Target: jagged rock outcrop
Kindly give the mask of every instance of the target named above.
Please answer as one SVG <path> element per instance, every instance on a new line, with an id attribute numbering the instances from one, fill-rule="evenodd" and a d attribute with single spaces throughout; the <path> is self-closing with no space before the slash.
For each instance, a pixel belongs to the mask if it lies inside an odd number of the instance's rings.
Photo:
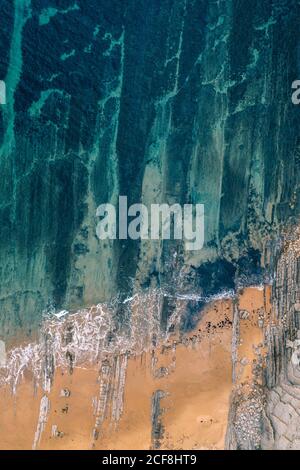
<path id="1" fill-rule="evenodd" d="M 290 242 L 286 250 L 279 258 L 277 264 L 275 282 L 273 292 L 274 320 L 267 332 L 267 337 L 269 341 L 269 353 L 267 365 L 266 383 L 268 400 L 266 409 L 266 413 L 273 430 L 273 440 L 265 445 L 277 449 L 300 449 L 300 356 L 299 352 L 300 320 L 299 314 L 300 286 L 299 280 L 300 272 L 300 253 L 299 230 L 292 236 L 295 240 Z"/>
<path id="2" fill-rule="evenodd" d="M 178 270 L 185 265 L 187 274 L 195 267 L 192 287 L 209 292 L 231 287 L 237 277 L 243 282 L 250 282 L 261 274 L 260 268 L 268 265 L 268 243 L 280 225 L 299 215 L 299 126 L 298 111 L 291 101 L 291 82 L 298 78 L 299 4 L 297 0 L 218 0 L 111 1 L 101 0 L 5 0 L 0 3 L 1 28 L 0 78 L 7 82 L 7 104 L 0 109 L 0 286 L 1 334 L 11 334 L 16 327 L 33 328 L 49 304 L 70 309 L 105 301 L 119 293 L 141 288 L 172 284 L 179 278 L 169 266 L 175 250 L 181 255 Z M 204 203 L 206 212 L 205 249 L 188 255 L 173 243 L 142 244 L 132 241 L 101 244 L 96 236 L 96 207 L 103 202 L 116 203 L 119 194 L 128 196 L 129 202 Z M 215 282 L 217 272 L 225 273 Z M 203 277 L 207 279 L 204 288 L 200 281 Z"/>
<path id="3" fill-rule="evenodd" d="M 234 389 L 229 417 L 226 444 L 228 449 L 300 450 L 300 315 L 300 285 L 299 281 L 300 269 L 300 232 L 298 228 L 293 234 L 291 238 L 277 255 L 275 279 L 272 288 L 272 314 L 265 326 L 264 333 L 264 344 L 267 351 L 264 366 L 260 369 L 261 385 L 257 384 L 257 376 L 253 370 L 253 383 L 249 385 L 252 393 L 246 393 L 240 386 Z M 232 358 L 236 365 L 236 355 Z M 252 396 L 254 390 L 257 397 Z"/>

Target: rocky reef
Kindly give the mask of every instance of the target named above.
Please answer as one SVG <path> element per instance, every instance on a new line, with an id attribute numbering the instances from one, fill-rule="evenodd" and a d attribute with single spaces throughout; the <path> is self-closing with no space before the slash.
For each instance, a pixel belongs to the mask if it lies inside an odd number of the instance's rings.
<path id="1" fill-rule="evenodd" d="M 300 344 L 300 303 L 299 278 L 300 232 L 298 228 L 276 259 L 276 274 L 274 284 L 272 288 L 272 308 L 268 315 L 267 311 L 263 312 L 262 335 L 262 348 L 257 353 L 257 360 L 252 361 L 252 374 L 246 390 L 245 383 L 241 384 L 236 380 L 229 417 L 226 444 L 229 449 L 295 450 L 300 448 Z M 237 331 L 236 342 L 240 345 L 240 335 Z"/>

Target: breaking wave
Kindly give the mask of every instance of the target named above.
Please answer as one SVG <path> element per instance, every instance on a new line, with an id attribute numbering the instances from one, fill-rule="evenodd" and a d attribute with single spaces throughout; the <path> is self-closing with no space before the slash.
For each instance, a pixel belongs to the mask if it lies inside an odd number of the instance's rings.
<path id="1" fill-rule="evenodd" d="M 117 300 L 111 304 L 101 304 L 73 313 L 64 311 L 56 313 L 47 313 L 42 325 L 38 341 L 16 347 L 8 352 L 5 365 L 0 368 L 0 385 L 9 384 L 14 395 L 23 378 L 26 371 L 30 373 L 36 386 L 41 386 L 46 393 L 50 391 L 55 371 L 58 368 L 71 371 L 75 368 L 87 368 L 95 366 L 108 356 L 112 357 L 137 355 L 155 348 L 160 344 L 165 344 L 179 327 L 181 319 L 186 309 L 187 303 L 191 301 L 200 302 L 234 297 L 234 291 L 227 291 L 208 299 L 196 294 L 179 294 L 171 295 L 159 289 L 136 294 L 122 301 L 122 319 L 116 314 L 121 304 Z M 161 325 L 161 320 L 164 297 L 171 297 L 175 306 L 172 315 L 168 318 L 166 327 L 163 332 Z"/>

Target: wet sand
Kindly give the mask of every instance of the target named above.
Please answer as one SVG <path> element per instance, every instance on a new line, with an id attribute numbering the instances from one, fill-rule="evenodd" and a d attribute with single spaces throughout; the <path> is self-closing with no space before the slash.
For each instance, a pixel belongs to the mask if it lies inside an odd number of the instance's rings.
<path id="1" fill-rule="evenodd" d="M 99 395 L 99 366 L 87 370 L 77 369 L 71 374 L 57 370 L 49 398 L 51 405 L 38 449 L 149 449 L 158 444 L 163 449 L 223 449 L 232 389 L 232 322 L 235 305 L 233 300 L 220 300 L 211 304 L 205 309 L 195 330 L 180 339 L 174 335 L 169 345 L 159 347 L 153 352 L 129 358 L 124 391 L 124 410 L 119 422 L 111 420 L 111 410 L 108 406 L 107 416 L 98 428 L 98 438 L 94 440 L 93 431 L 96 419 L 93 404 Z M 31 378 L 27 377 L 18 388 L 16 397 L 12 397 L 8 387 L 0 389 L 0 449 L 31 449 L 38 421 L 40 402 L 42 395 L 40 388 L 35 392 Z M 251 370 L 255 356 L 254 347 L 263 341 L 262 330 L 258 324 L 259 315 L 269 309 L 269 289 L 263 290 L 250 288 L 243 291 L 238 300 L 238 309 L 249 312 L 249 318 L 241 321 L 241 343 L 238 349 L 238 359 L 247 358 L 249 364 L 242 367 L 239 378 L 240 382 L 251 381 Z M 158 390 L 162 392 L 160 419 L 163 427 L 158 442 L 153 439 L 151 410 L 153 394 Z M 60 396 L 63 388 L 70 392 L 70 397 Z"/>

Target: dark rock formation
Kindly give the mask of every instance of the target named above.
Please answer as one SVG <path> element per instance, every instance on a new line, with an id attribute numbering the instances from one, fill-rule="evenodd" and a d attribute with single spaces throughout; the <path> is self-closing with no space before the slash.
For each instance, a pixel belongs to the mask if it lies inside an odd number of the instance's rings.
<path id="1" fill-rule="evenodd" d="M 282 253 L 277 254 L 276 264 L 276 274 L 272 291 L 272 315 L 268 324 L 265 329 L 265 344 L 267 348 L 266 364 L 262 370 L 263 374 L 263 381 L 261 386 L 254 382 L 252 396 L 234 391 L 229 415 L 226 447 L 230 449 L 299 450 L 300 446 L 300 306 L 300 233 L 299 228 L 293 235 L 294 240 L 289 242 Z M 240 335 L 237 329 L 236 338 Z"/>
<path id="2" fill-rule="evenodd" d="M 278 259 L 276 267 L 276 277 L 273 292 L 274 320 L 267 332 L 267 336 L 269 343 L 269 351 L 266 375 L 266 387 L 268 400 L 266 410 L 266 416 L 269 428 L 273 431 L 269 436 L 264 436 L 262 447 L 268 449 L 300 449 L 300 339 L 300 326 L 299 319 L 300 307 L 299 303 L 300 299 L 300 253 L 299 230 L 294 235 L 295 239 Z"/>
<path id="3" fill-rule="evenodd" d="M 133 287 L 169 285 L 179 279 L 169 265 L 175 249 L 181 257 L 175 272 L 184 266 L 187 274 L 193 265 L 200 277 L 191 286 L 203 291 L 201 284 L 204 275 L 208 293 L 225 286 L 218 269 L 227 265 L 225 287 L 238 278 L 261 275 L 260 268 L 268 265 L 268 244 L 282 225 L 294 220 L 299 215 L 299 110 L 291 103 L 291 83 L 299 77 L 299 2 L 295 0 L 138 0 L 1 0 L 0 77 L 7 82 L 7 103 L 0 111 L 0 309 L 1 334 L 11 333 L 17 327 L 32 328 L 41 318 L 42 311 L 50 305 L 71 309 L 104 301 Z M 186 253 L 172 242 L 152 244 L 133 241 L 102 243 L 96 238 L 96 207 L 103 202 L 117 203 L 119 195 L 128 195 L 129 202 L 204 203 L 206 212 L 205 247 L 199 252 Z"/>
<path id="4" fill-rule="evenodd" d="M 164 427 L 162 421 L 163 408 L 161 406 L 161 401 L 166 395 L 165 391 L 158 390 L 153 393 L 152 400 L 151 420 L 152 422 L 152 449 L 160 449 L 160 443 L 164 436 Z"/>

